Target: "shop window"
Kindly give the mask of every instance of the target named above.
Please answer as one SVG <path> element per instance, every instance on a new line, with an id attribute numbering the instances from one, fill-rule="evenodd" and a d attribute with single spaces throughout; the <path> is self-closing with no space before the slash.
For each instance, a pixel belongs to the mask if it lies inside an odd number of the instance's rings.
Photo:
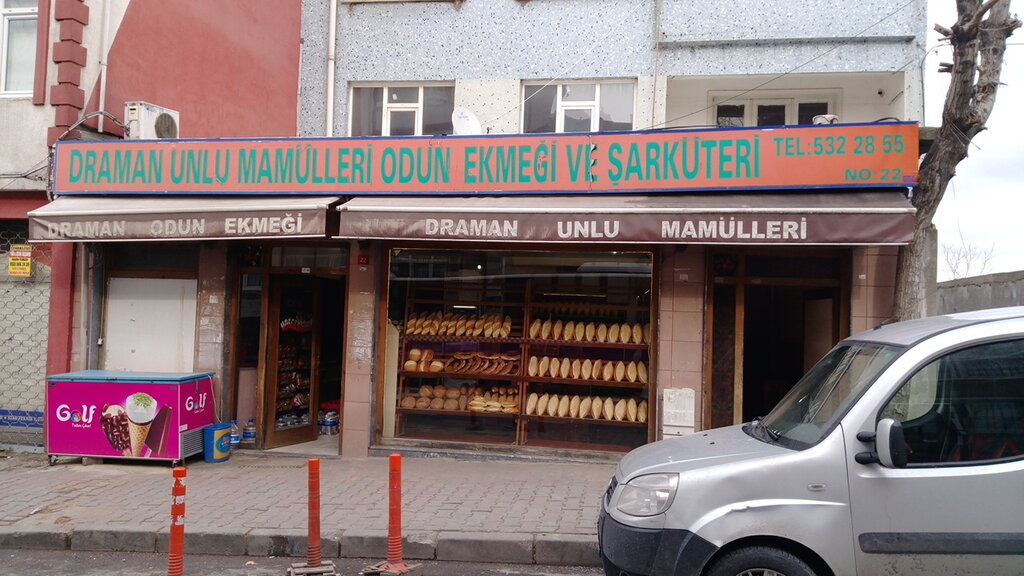
<path id="1" fill-rule="evenodd" d="M 352 137 L 373 136 L 411 136 L 453 134 L 453 128 L 451 118 L 454 107 L 454 86 L 426 86 L 395 85 L 391 86 L 361 86 L 352 88 L 351 103 L 351 133 Z"/>
<path id="2" fill-rule="evenodd" d="M 628 450 L 648 441 L 653 383 L 651 359 L 652 254 L 645 252 L 557 252 L 395 249 L 391 252 L 387 314 L 396 334 L 397 362 L 382 402 L 389 407 L 384 436 L 433 441 L 464 442 L 604 450 Z"/>
<path id="3" fill-rule="evenodd" d="M 524 106 L 523 133 L 622 131 L 633 129 L 633 114 L 635 82 L 581 82 L 554 84 L 525 84 L 524 89 Z"/>
<path id="4" fill-rule="evenodd" d="M 21 94 L 30 93 L 33 87 L 38 3 L 37 0 L 0 0 L 0 93 L 9 94 Z"/>
<path id="5" fill-rule="evenodd" d="M 779 99 L 749 99 L 730 97 L 715 97 L 715 122 L 717 127 L 724 128 L 751 126 L 771 126 L 812 124 L 814 116 L 832 113 L 835 107 L 830 97 L 819 101 L 813 100 L 805 101 L 797 98 Z"/>

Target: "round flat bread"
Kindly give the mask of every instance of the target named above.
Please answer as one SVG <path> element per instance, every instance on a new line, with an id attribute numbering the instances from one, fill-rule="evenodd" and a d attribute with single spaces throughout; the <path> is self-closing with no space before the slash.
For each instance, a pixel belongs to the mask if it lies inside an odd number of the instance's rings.
<path id="1" fill-rule="evenodd" d="M 591 410 L 592 398 L 588 396 L 582 398 L 580 402 L 579 409 L 579 417 L 584 418 L 588 418 L 591 416 L 590 412 Z"/>

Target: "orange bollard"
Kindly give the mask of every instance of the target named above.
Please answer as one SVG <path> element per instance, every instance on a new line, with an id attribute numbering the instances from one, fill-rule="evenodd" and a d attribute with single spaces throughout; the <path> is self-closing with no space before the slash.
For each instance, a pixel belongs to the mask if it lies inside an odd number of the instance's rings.
<path id="1" fill-rule="evenodd" d="M 389 519 L 386 569 L 397 571 L 405 571 L 407 567 L 402 558 L 401 483 L 401 455 L 396 453 L 389 456 Z"/>
<path id="2" fill-rule="evenodd" d="M 320 532 L 320 460 L 316 458 L 309 458 L 308 487 L 309 491 L 308 512 L 308 534 L 307 557 L 307 567 L 320 567 L 322 562 Z"/>
<path id="3" fill-rule="evenodd" d="M 320 488 L 320 459 L 311 457 L 308 461 L 308 523 L 307 546 L 307 563 L 293 563 L 288 571 L 288 576 L 339 576 L 332 561 L 323 561 L 322 556 L 320 532 L 320 509 L 321 505 Z"/>
<path id="4" fill-rule="evenodd" d="M 173 469 L 174 483 L 172 487 L 171 522 L 169 538 L 168 576 L 183 576 L 183 553 L 184 531 L 185 499 L 186 492 L 185 481 L 187 474 L 187 468 L 179 466 Z"/>
<path id="5" fill-rule="evenodd" d="M 363 576 L 397 576 L 410 573 L 420 568 L 420 564 L 407 565 L 402 558 L 401 483 L 401 454 L 394 453 L 389 456 L 389 520 L 388 524 L 387 557 L 385 561 L 367 567 L 359 573 Z"/>

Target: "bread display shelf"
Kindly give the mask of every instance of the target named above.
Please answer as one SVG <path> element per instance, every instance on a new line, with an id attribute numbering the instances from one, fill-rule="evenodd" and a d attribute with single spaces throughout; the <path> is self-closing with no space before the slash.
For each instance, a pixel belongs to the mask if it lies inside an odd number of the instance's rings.
<path id="1" fill-rule="evenodd" d="M 585 380 L 581 379 L 541 377 L 525 377 L 521 378 L 517 377 L 517 379 L 522 379 L 529 383 L 564 384 L 574 386 L 586 386 L 606 388 L 621 388 L 644 389 L 649 385 L 639 382 L 623 382 L 609 381 L 589 379 Z"/>
<path id="2" fill-rule="evenodd" d="M 528 415 L 523 414 L 518 417 L 525 421 L 536 421 L 554 423 L 577 424 L 640 427 L 646 427 L 648 423 L 644 422 L 623 420 L 613 420 L 573 417 L 564 417 L 532 414 Z"/>
<path id="3" fill-rule="evenodd" d="M 511 381 L 522 380 L 521 376 L 517 374 L 504 374 L 500 375 L 490 374 L 476 374 L 460 372 L 431 372 L 409 371 L 400 371 L 398 375 L 410 378 L 428 378 L 432 379 L 441 378 L 445 378 L 461 380 L 482 380 Z"/>
<path id="4" fill-rule="evenodd" d="M 493 412 L 483 411 L 461 410 L 428 409 L 406 408 L 398 408 L 397 412 L 405 414 L 446 415 L 451 416 L 478 416 L 492 418 L 514 418 L 519 415 L 516 413 Z"/>

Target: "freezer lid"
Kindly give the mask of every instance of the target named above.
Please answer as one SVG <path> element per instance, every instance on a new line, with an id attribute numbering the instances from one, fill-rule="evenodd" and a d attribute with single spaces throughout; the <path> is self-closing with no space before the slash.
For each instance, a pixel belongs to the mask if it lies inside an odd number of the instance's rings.
<path id="1" fill-rule="evenodd" d="M 168 384 L 188 382 L 213 377 L 214 372 L 155 372 L 133 371 L 97 370 L 82 370 L 72 372 L 47 376 L 47 382 L 71 381 L 108 382 L 122 382 Z"/>

